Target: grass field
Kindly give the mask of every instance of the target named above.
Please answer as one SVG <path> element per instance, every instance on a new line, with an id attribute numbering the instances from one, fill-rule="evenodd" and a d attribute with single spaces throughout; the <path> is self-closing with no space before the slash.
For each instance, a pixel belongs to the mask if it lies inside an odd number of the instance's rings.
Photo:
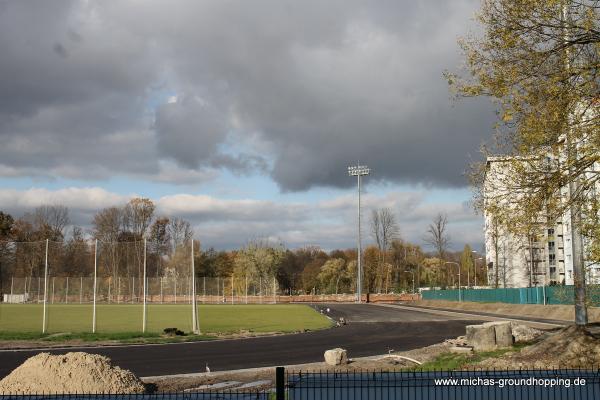
<path id="1" fill-rule="evenodd" d="M 294 332 L 306 329 L 313 330 L 326 328 L 331 325 L 327 318 L 305 305 L 198 305 L 198 312 L 201 329 L 203 333 L 223 334 L 239 332 L 243 330 L 260 333 L 271 332 Z M 142 305 L 97 305 L 97 333 L 138 332 L 142 331 Z M 43 305 L 34 305 L 0 304 L 0 329 L 1 337 L 10 337 L 11 332 L 18 333 L 20 337 L 29 332 L 41 332 Z M 92 324 L 92 305 L 49 305 L 47 331 L 51 333 L 62 332 L 91 332 Z M 156 333 L 168 327 L 176 327 L 187 332 L 191 330 L 191 305 L 147 305 L 147 332 Z"/>

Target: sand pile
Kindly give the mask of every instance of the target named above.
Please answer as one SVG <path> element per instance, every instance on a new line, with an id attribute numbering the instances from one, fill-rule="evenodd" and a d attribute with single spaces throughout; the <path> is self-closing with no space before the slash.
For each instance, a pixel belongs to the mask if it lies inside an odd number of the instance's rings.
<path id="1" fill-rule="evenodd" d="M 9 394 L 63 393 L 106 393 L 117 394 L 142 393 L 146 390 L 144 384 L 131 372 L 112 365 L 110 359 L 103 356 L 81 352 L 72 352 L 64 355 L 51 355 L 47 353 L 42 353 L 30 358 L 0 381 L 0 393 Z"/>
<path id="2" fill-rule="evenodd" d="M 587 329 L 573 325 L 545 335 L 540 341 L 523 349 L 517 353 L 512 353 L 503 357 L 485 360 L 475 367 L 511 369 L 527 368 L 536 369 L 577 368 L 588 368 L 593 365 L 600 365 L 600 339 L 592 335 Z"/>

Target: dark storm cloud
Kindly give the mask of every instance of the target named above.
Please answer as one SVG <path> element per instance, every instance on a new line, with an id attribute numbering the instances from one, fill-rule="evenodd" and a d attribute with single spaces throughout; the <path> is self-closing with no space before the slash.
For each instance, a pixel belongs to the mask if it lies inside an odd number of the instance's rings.
<path id="1" fill-rule="evenodd" d="M 344 186 L 351 183 L 344 175 L 347 164 L 360 160 L 372 166 L 375 180 L 448 186 L 466 185 L 461 173 L 490 129 L 494 116 L 488 105 L 472 102 L 452 107 L 441 72 L 460 64 L 456 41 L 478 5 L 478 0 L 436 1 L 281 1 L 176 1 L 167 2 L 15 1 L 4 2 L 0 14 L 0 121 L 0 173 L 15 175 L 45 174 L 94 178 L 119 174 L 154 177 L 165 176 L 164 162 L 174 162 L 184 171 L 210 175 L 216 168 L 237 171 L 258 170 L 271 176 L 283 190 L 305 190 L 315 185 Z M 178 101 L 167 103 L 163 93 L 176 93 Z M 259 138 L 250 149 L 244 139 L 250 136 Z"/>

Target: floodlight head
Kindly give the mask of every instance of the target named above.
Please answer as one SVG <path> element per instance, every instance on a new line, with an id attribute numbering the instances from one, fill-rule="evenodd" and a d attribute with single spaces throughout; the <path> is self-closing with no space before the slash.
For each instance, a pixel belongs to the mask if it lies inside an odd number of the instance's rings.
<path id="1" fill-rule="evenodd" d="M 357 166 L 352 166 L 348 167 L 348 172 L 349 176 L 358 176 L 367 175 L 370 173 L 370 169 L 366 166 L 362 165 L 355 165 Z"/>

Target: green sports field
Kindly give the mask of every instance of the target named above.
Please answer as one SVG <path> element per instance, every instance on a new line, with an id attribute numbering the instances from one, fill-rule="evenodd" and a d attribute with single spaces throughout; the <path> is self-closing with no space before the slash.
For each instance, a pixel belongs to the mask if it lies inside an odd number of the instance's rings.
<path id="1" fill-rule="evenodd" d="M 198 305 L 198 314 L 202 333 L 234 333 L 242 330 L 256 332 L 294 332 L 306 329 L 313 330 L 326 328 L 332 325 L 327 318 L 305 305 Z M 97 305 L 97 332 L 140 332 L 142 328 L 142 313 L 143 309 L 141 305 Z M 48 305 L 48 315 L 47 332 L 91 332 L 92 324 L 92 305 Z M 34 305 L 0 304 L 0 332 L 41 332 L 43 305 Z M 147 305 L 147 332 L 159 332 L 168 327 L 176 327 L 187 332 L 191 330 L 191 305 Z"/>

